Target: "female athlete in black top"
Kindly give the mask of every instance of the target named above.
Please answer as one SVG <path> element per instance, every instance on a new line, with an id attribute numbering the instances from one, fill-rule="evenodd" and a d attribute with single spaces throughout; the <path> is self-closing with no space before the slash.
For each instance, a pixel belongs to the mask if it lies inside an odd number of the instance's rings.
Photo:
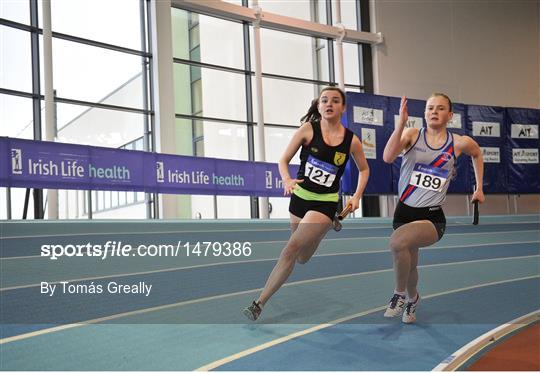
<path id="1" fill-rule="evenodd" d="M 356 191 L 348 203 L 353 211 L 357 209 L 369 176 L 369 169 L 360 140 L 341 124 L 340 119 L 345 110 L 345 95 L 338 87 L 327 87 L 322 90 L 318 99 L 313 102 L 307 114 L 301 119 L 303 123 L 294 135 L 279 162 L 279 168 L 284 187 L 284 195 L 292 194 L 290 205 L 291 235 L 267 281 L 260 297 L 242 312 L 250 319 L 255 320 L 260 316 L 263 307 L 269 299 L 283 284 L 292 272 L 296 262 L 303 264 L 309 261 L 321 241 L 332 226 L 333 218 L 336 212 L 339 196 L 339 182 L 350 154 L 355 161 L 360 172 Z M 289 163 L 300 147 L 302 147 L 300 171 L 295 179 L 291 178 L 288 168 Z"/>

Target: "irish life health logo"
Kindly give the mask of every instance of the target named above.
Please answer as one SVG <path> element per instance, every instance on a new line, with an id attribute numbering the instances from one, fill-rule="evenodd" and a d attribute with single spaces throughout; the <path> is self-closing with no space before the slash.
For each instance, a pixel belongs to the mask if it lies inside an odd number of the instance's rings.
<path id="1" fill-rule="evenodd" d="M 265 184 L 266 189 L 272 189 L 273 185 L 273 180 L 272 171 L 267 171 L 269 170 L 265 171 L 265 176 L 266 186 Z"/>
<path id="2" fill-rule="evenodd" d="M 164 181 L 164 166 L 163 162 L 156 162 L 156 174 L 157 182 L 159 183 L 163 183 Z"/>
<path id="3" fill-rule="evenodd" d="M 12 174 L 22 174 L 23 169 L 22 166 L 22 153 L 21 149 L 11 149 L 12 170 Z"/>

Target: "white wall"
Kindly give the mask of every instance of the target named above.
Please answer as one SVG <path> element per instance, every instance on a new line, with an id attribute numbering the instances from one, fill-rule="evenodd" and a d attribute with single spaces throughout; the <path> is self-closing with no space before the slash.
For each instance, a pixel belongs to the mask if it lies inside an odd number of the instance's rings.
<path id="1" fill-rule="evenodd" d="M 385 95 L 398 96 L 405 94 L 413 98 L 424 99 L 435 90 L 445 92 L 456 102 L 476 104 L 540 108 L 540 0 L 467 0 L 440 1 L 424 0 L 377 0 L 372 2 L 374 17 L 374 27 L 371 31 L 384 33 L 384 44 L 374 47 L 374 60 L 377 66 L 376 83 L 376 93 Z"/>

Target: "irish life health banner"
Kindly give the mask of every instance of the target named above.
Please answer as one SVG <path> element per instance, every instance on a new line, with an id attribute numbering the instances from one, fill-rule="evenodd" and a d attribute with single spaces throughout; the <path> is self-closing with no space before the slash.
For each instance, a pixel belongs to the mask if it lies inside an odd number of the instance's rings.
<path id="1" fill-rule="evenodd" d="M 152 193 L 268 196 L 283 196 L 283 190 L 277 164 L 170 155 L 118 149 L 0 137 L 0 186 L 30 188 L 141 191 Z M 298 166 L 290 166 L 291 176 L 296 174 Z"/>

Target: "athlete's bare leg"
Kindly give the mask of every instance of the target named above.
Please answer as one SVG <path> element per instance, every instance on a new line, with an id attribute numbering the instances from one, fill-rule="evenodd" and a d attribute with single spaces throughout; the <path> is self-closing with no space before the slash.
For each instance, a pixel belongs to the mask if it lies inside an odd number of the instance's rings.
<path id="1" fill-rule="evenodd" d="M 302 220 L 302 219 L 290 213 L 290 218 L 291 236 L 294 234 L 299 225 Z"/>
<path id="2" fill-rule="evenodd" d="M 418 262 L 418 254 L 419 248 L 414 248 L 410 250 L 410 270 L 408 279 L 407 284 L 407 293 L 410 299 L 415 299 L 417 294 L 418 272 L 417 268 Z"/>
<path id="3" fill-rule="evenodd" d="M 288 242 L 283 250 L 277 263 L 269 276 L 264 288 L 258 300 L 263 306 L 270 298 L 283 284 L 291 274 L 296 262 L 303 263 L 307 262 L 311 257 L 317 248 L 320 242 L 331 227 L 333 222 L 325 215 L 319 212 L 309 210 L 297 225 L 295 220 L 299 218 L 291 214 L 291 227 L 293 232 Z"/>
<path id="4" fill-rule="evenodd" d="M 418 260 L 418 248 L 429 246 L 438 241 L 438 235 L 433 223 L 427 220 L 421 220 L 402 225 L 394 231 L 390 239 L 390 247 L 392 251 L 394 262 L 395 281 L 396 285 L 395 290 L 399 292 L 405 292 L 409 286 L 411 291 L 416 292 L 416 287 L 418 279 L 418 274 L 416 268 Z"/>

